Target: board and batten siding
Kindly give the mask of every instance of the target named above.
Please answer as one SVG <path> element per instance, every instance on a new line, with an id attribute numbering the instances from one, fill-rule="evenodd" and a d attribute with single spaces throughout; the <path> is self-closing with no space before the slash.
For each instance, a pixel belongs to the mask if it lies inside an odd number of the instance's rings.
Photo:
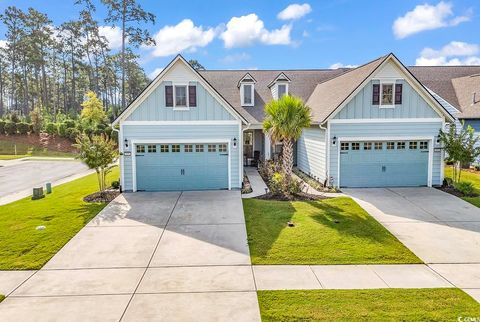
<path id="1" fill-rule="evenodd" d="M 232 139 L 236 138 L 238 143 L 240 136 L 238 123 L 230 125 L 122 125 L 123 137 L 129 140 L 148 140 L 155 141 L 156 139 L 163 141 L 171 140 L 171 143 L 176 143 L 176 140 L 189 140 L 200 143 L 198 140 L 206 140 L 201 143 L 208 143 L 208 140 L 216 140 L 227 139 L 230 143 L 230 158 L 231 188 L 236 189 L 241 188 L 240 174 L 240 149 L 238 146 L 234 149 Z M 132 156 L 123 156 L 124 178 L 124 190 L 129 191 L 133 190 L 132 165 Z M 133 151 L 132 143 L 126 151 Z"/>
<path id="2" fill-rule="evenodd" d="M 411 87 L 406 81 L 401 80 L 397 80 L 395 84 L 402 84 L 402 104 L 398 104 L 393 108 L 381 108 L 377 105 L 372 105 L 372 98 L 373 84 L 378 84 L 379 80 L 372 80 L 349 102 L 342 109 L 334 118 L 337 119 L 381 119 L 404 118 L 434 118 L 439 117 L 436 111 L 432 109 L 416 90 Z"/>
<path id="3" fill-rule="evenodd" d="M 163 81 L 128 117 L 125 121 L 177 121 L 232 120 L 236 118 L 228 111 L 199 83 L 195 81 L 189 81 L 188 85 L 196 85 L 197 107 L 192 107 L 188 110 L 176 110 L 172 107 L 166 107 L 165 100 L 165 86 L 175 84 L 171 81 Z"/>
<path id="4" fill-rule="evenodd" d="M 301 136 L 297 142 L 297 168 L 303 172 L 317 179 L 318 181 L 323 182 L 326 177 L 326 131 L 317 127 L 304 128 Z"/>
<path id="5" fill-rule="evenodd" d="M 377 122 L 367 123 L 330 123 L 330 137 L 345 138 L 351 137 L 372 138 L 383 138 L 385 141 L 389 138 L 414 137 L 434 137 L 434 147 L 438 147 L 435 142 L 443 123 L 443 119 L 439 118 L 437 122 L 389 122 L 381 123 Z M 442 185 L 443 150 L 438 149 L 436 152 L 435 148 L 433 153 L 432 176 L 432 185 Z M 330 146 L 329 168 L 330 170 L 329 176 L 332 177 L 334 187 L 338 185 L 338 150 L 340 145 L 338 142 L 334 146 L 332 140 L 329 142 Z"/>

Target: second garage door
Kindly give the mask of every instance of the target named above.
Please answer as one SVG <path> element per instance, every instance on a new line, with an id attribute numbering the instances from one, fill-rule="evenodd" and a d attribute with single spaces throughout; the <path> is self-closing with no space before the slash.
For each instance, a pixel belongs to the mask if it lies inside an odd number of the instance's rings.
<path id="1" fill-rule="evenodd" d="M 228 144 L 222 144 L 205 143 L 199 144 L 174 144 L 148 144 L 136 146 L 136 169 L 137 191 L 167 191 L 200 190 L 228 189 Z"/>
<path id="2" fill-rule="evenodd" d="M 340 187 L 372 187 L 407 186 L 427 186 L 428 180 L 429 141 L 394 141 L 372 142 L 352 142 L 340 142 Z"/>

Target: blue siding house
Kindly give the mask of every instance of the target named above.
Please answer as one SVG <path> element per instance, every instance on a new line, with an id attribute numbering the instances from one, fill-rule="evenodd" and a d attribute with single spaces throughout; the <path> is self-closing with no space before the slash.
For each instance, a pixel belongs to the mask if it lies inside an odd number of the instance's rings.
<path id="1" fill-rule="evenodd" d="M 145 90 L 114 122 L 119 129 L 121 160 L 121 184 L 124 191 L 157 191 L 180 190 L 237 189 L 242 187 L 244 166 L 256 166 L 259 161 L 281 157 L 282 142 L 272 142 L 267 134 L 262 132 L 263 108 L 268 101 L 286 95 L 294 95 L 303 99 L 312 110 L 313 125 L 304 130 L 296 145 L 296 165 L 302 171 L 329 186 L 343 187 L 433 186 L 442 184 L 444 152 L 438 140 L 439 131 L 448 123 L 456 122 L 450 112 L 457 110 L 445 104 L 441 94 L 426 88 L 392 53 L 354 69 L 317 70 L 227 71 L 195 70 L 179 55 L 160 73 Z"/>

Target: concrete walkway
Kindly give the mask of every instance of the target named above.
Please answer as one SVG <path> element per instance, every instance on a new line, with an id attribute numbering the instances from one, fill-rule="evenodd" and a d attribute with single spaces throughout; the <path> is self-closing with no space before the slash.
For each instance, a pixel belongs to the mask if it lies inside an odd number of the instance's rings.
<path id="1" fill-rule="evenodd" d="M 249 253 L 242 205 L 239 191 L 211 191 L 204 192 L 140 193 L 122 195 L 112 202 L 55 255 L 43 268 L 35 273 L 0 304 L 0 321 L 99 321 L 250 321 L 261 321 Z"/>
<path id="2" fill-rule="evenodd" d="M 252 192 L 247 194 L 242 194 L 242 198 L 253 198 L 261 195 L 265 195 L 267 187 L 265 183 L 255 167 L 245 167 L 244 170 L 250 182 L 252 188 Z"/>
<path id="3" fill-rule="evenodd" d="M 433 188 L 373 188 L 369 189 L 344 189 L 345 193 L 351 196 L 368 212 L 420 258 L 432 269 L 456 286 L 463 289 L 470 294 L 480 300 L 480 209 L 456 197 Z"/>

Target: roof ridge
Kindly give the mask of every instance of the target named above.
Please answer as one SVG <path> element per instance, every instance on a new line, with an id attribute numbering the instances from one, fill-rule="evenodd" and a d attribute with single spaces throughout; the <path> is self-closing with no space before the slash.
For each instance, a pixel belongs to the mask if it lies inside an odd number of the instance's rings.
<path id="1" fill-rule="evenodd" d="M 209 69 L 201 70 L 198 72 L 279 72 L 300 71 L 329 71 L 344 70 L 342 69 L 348 70 L 355 69 L 353 68 L 352 68 L 343 67 L 334 69 L 330 68 L 323 68 L 301 69 Z"/>

